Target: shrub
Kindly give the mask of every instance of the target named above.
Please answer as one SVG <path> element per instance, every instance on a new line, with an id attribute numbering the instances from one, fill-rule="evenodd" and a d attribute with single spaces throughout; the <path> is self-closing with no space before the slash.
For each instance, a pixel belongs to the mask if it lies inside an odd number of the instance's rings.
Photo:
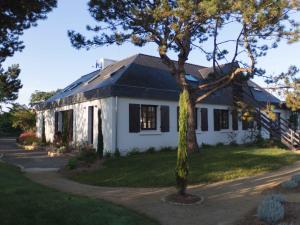
<path id="1" fill-rule="evenodd" d="M 177 151 L 177 147 L 166 146 L 159 149 L 161 150 L 158 151 L 162 152 Z"/>
<path id="2" fill-rule="evenodd" d="M 282 203 L 274 199 L 270 199 L 265 198 L 259 206 L 257 212 L 258 218 L 263 221 L 268 223 L 273 224 L 279 221 L 284 218 L 284 214 L 285 212 Z"/>
<path id="3" fill-rule="evenodd" d="M 22 145 L 32 145 L 34 143 L 40 143 L 40 141 L 36 136 L 35 132 L 31 131 L 27 131 L 22 133 L 21 134 L 17 139 L 17 142 Z"/>
<path id="4" fill-rule="evenodd" d="M 107 158 L 111 158 L 112 155 L 111 152 L 105 151 L 104 157 Z"/>
<path id="5" fill-rule="evenodd" d="M 76 158 L 71 158 L 68 162 L 67 167 L 72 170 L 76 168 L 77 168 L 78 164 L 78 162 Z"/>
<path id="6" fill-rule="evenodd" d="M 271 195 L 267 195 L 264 199 L 265 200 L 272 200 L 277 201 L 281 203 L 285 203 L 286 201 L 286 199 L 284 195 L 280 194 L 269 194 Z"/>
<path id="7" fill-rule="evenodd" d="M 293 175 L 291 179 L 297 183 L 299 184 L 300 182 L 300 174 L 295 174 L 297 175 Z"/>
<path id="8" fill-rule="evenodd" d="M 289 223 L 280 223 L 277 225 L 293 225 L 295 224 Z"/>
<path id="9" fill-rule="evenodd" d="M 117 158 L 119 158 L 121 155 L 119 149 L 117 148 L 114 153 L 114 157 Z"/>
<path id="10" fill-rule="evenodd" d="M 130 156 L 137 155 L 141 154 L 141 152 L 138 148 L 134 148 L 126 154 L 128 155 L 126 156 Z"/>
<path id="11" fill-rule="evenodd" d="M 78 157 L 77 158 L 78 160 L 83 161 L 87 163 L 91 163 L 95 162 L 97 158 L 97 154 L 95 149 L 94 149 L 92 145 L 85 144 L 81 146 L 80 145 L 79 152 L 80 152 Z"/>
<path id="12" fill-rule="evenodd" d="M 288 180 L 290 181 L 286 181 L 282 183 L 281 182 L 281 186 L 286 189 L 292 189 L 297 187 L 298 186 L 298 182 L 297 184 L 294 180 Z"/>
<path id="13" fill-rule="evenodd" d="M 216 144 L 216 147 L 223 147 L 224 145 L 224 143 L 220 142 Z"/>
<path id="14" fill-rule="evenodd" d="M 212 147 L 213 146 L 205 143 L 202 143 L 202 148 L 205 148 L 203 149 L 208 148 Z"/>
<path id="15" fill-rule="evenodd" d="M 149 147 L 146 151 L 146 153 L 155 153 L 155 148 L 153 147 Z"/>
<path id="16" fill-rule="evenodd" d="M 66 153 L 67 151 L 67 147 L 66 146 L 62 146 L 58 148 L 57 151 L 57 152 L 62 153 Z"/>

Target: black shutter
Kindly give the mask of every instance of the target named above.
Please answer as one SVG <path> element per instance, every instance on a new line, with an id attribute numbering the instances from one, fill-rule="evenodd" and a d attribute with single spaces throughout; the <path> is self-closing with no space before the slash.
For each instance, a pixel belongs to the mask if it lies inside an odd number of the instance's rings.
<path id="1" fill-rule="evenodd" d="M 216 109 L 214 109 L 214 129 L 215 131 L 219 131 L 220 129 L 220 110 Z"/>
<path id="2" fill-rule="evenodd" d="M 208 112 L 207 108 L 201 108 L 201 130 L 204 131 L 208 131 Z"/>
<path id="3" fill-rule="evenodd" d="M 129 132 L 133 133 L 137 133 L 140 132 L 140 105 L 138 104 L 129 104 Z"/>
<path id="4" fill-rule="evenodd" d="M 69 110 L 68 113 L 68 120 L 69 126 L 68 124 L 69 129 L 68 133 L 69 137 L 68 136 L 69 140 L 69 141 L 73 141 L 73 110 Z"/>
<path id="5" fill-rule="evenodd" d="M 177 107 L 177 131 L 179 131 L 179 115 L 180 111 L 179 113 L 179 107 Z"/>
<path id="6" fill-rule="evenodd" d="M 161 132 L 169 132 L 169 106 L 162 106 L 160 107 L 161 111 Z"/>
<path id="7" fill-rule="evenodd" d="M 232 129 L 234 130 L 238 130 L 238 114 L 237 110 L 233 110 L 232 113 Z"/>
<path id="8" fill-rule="evenodd" d="M 194 120 L 195 124 L 195 130 L 199 129 L 198 128 L 198 109 L 196 106 L 195 111 L 195 122 Z"/>
<path id="9" fill-rule="evenodd" d="M 247 130 L 249 128 L 249 124 L 247 120 L 247 118 L 243 120 L 242 121 L 242 128 L 243 130 Z"/>
<path id="10" fill-rule="evenodd" d="M 55 135 L 58 131 L 58 122 L 59 112 L 55 112 L 55 133 L 54 131 Z"/>

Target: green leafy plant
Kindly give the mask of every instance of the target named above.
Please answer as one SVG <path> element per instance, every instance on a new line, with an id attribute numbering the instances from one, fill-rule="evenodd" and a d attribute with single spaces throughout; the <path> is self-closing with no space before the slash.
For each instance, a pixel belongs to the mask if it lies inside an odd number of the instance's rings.
<path id="1" fill-rule="evenodd" d="M 155 148 L 153 147 L 149 147 L 146 151 L 146 153 L 150 153 L 151 154 L 156 152 Z"/>
<path id="2" fill-rule="evenodd" d="M 78 164 L 78 162 L 77 158 L 73 158 L 69 159 L 67 166 L 68 168 L 72 170 L 76 168 L 77 168 Z"/>
<path id="3" fill-rule="evenodd" d="M 141 153 L 140 149 L 136 148 L 133 148 L 133 149 L 129 151 L 126 155 L 127 156 L 132 156 L 141 154 Z"/>
<path id="4" fill-rule="evenodd" d="M 85 162 L 89 164 L 94 163 L 97 159 L 98 156 L 96 151 L 93 147 L 92 145 L 87 144 L 83 144 L 79 149 L 79 156 L 76 158 L 79 160 Z"/>
<path id="5" fill-rule="evenodd" d="M 117 148 L 114 153 L 114 157 L 117 158 L 121 157 L 121 154 L 118 148 Z"/>

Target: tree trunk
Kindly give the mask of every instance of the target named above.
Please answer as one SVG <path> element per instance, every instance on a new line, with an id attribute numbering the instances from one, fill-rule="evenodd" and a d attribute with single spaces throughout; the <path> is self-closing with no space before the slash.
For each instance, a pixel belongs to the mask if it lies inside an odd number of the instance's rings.
<path id="1" fill-rule="evenodd" d="M 197 142 L 195 126 L 195 116 L 196 118 L 195 111 L 195 102 L 192 95 L 189 90 L 189 101 L 187 102 L 188 112 L 188 121 L 187 126 L 188 124 L 187 133 L 188 151 L 190 152 L 199 151 L 199 147 Z"/>

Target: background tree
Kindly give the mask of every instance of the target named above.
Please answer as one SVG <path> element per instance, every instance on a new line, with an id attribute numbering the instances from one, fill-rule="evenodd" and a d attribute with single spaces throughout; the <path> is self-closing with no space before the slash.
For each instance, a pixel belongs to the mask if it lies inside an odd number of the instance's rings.
<path id="1" fill-rule="evenodd" d="M 18 38 L 23 34 L 24 30 L 37 25 L 37 20 L 47 19 L 46 15 L 56 6 L 58 0 L 10 0 L 8 1 L 0 1 L 0 73 L 0 103 L 6 103 L 17 99 L 19 90 L 22 86 L 20 81 L 18 78 L 20 71 L 19 67 L 16 65 L 12 65 L 6 72 L 1 65 L 7 57 L 13 56 L 14 52 L 21 51 L 24 49 L 24 43 Z"/>
<path id="2" fill-rule="evenodd" d="M 56 94 L 62 90 L 58 89 L 55 91 L 48 91 L 50 92 L 36 90 L 35 92 L 31 94 L 30 101 L 30 103 L 28 103 L 32 106 L 37 103 L 44 101 L 48 99 Z"/>
<path id="3" fill-rule="evenodd" d="M 25 105 L 15 104 L 14 103 L 11 109 L 10 107 L 10 111 L 12 119 L 12 127 L 21 129 L 23 131 L 31 131 L 35 129 L 36 125 L 36 114 L 33 110 L 29 108 Z"/>
<path id="4" fill-rule="evenodd" d="M 16 51 L 22 51 L 24 48 L 24 44 L 19 38 L 23 33 L 24 31 L 32 26 L 36 26 L 38 20 L 46 19 L 48 17 L 46 16 L 56 5 L 58 0 L 11 0 L 7 1 L 0 1 L 0 22 L 1 20 L 0 29 L 0 63 L 4 61 L 8 57 L 13 55 Z"/>
<path id="5" fill-rule="evenodd" d="M 258 58 L 264 56 L 270 48 L 275 48 L 282 39 L 287 39 L 290 43 L 298 40 L 299 36 L 298 24 L 289 16 L 292 12 L 299 9 L 299 2 L 286 0 L 267 0 L 263 1 L 251 0 L 229 0 L 225 1 L 213 0 L 161 0 L 155 1 L 143 0 L 114 0 L 108 1 L 90 0 L 88 4 L 91 16 L 99 23 L 94 26 L 87 26 L 88 31 L 97 33 L 91 40 L 74 31 L 69 31 L 69 36 L 74 47 L 79 49 L 83 47 L 89 49 L 95 46 L 102 46 L 108 44 L 121 44 L 129 40 L 139 47 L 151 42 L 158 46 L 158 52 L 162 60 L 168 67 L 182 90 L 188 90 L 188 146 L 189 152 L 198 149 L 195 131 L 194 115 L 195 105 L 219 89 L 231 84 L 239 74 L 243 74 L 242 78 L 246 80 L 256 75 L 263 75 L 264 71 L 256 67 Z M 205 55 L 207 59 L 212 61 L 212 72 L 206 81 L 192 86 L 185 78 L 186 73 L 184 65 L 192 50 L 198 50 L 199 54 Z M 228 62 L 232 67 L 225 72 L 221 62 Z M 170 60 L 170 52 L 177 53 L 177 61 Z M 236 27 L 237 33 L 232 32 L 232 27 Z M 224 38 L 224 33 L 230 34 L 229 37 Z M 240 68 L 234 63 L 239 62 Z"/>
<path id="6" fill-rule="evenodd" d="M 0 66 L 0 103 L 7 103 L 16 100 L 18 96 L 18 92 L 20 88 L 22 88 L 21 80 L 17 78 L 19 78 L 20 70 L 18 65 L 14 65 L 10 67 L 9 67 L 7 71 L 4 71 Z"/>

